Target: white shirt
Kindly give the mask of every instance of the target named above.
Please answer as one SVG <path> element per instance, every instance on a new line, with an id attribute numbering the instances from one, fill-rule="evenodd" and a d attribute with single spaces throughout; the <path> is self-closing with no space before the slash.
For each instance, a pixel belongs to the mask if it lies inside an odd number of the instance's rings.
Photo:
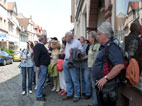
<path id="1" fill-rule="evenodd" d="M 76 48 L 82 51 L 83 51 L 83 48 L 80 42 L 80 41 L 73 39 L 71 43 L 67 43 L 65 49 L 65 59 L 69 59 L 70 55 L 70 52 L 69 52 L 71 48 Z"/>

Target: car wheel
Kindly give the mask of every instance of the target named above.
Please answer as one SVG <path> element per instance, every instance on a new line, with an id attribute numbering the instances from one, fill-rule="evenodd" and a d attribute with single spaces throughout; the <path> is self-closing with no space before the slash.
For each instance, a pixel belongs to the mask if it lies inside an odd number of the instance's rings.
<path id="1" fill-rule="evenodd" d="M 12 58 L 10 64 L 13 64 L 13 60 Z"/>
<path id="2" fill-rule="evenodd" d="M 6 60 L 3 61 L 3 66 L 7 65 L 6 64 Z"/>

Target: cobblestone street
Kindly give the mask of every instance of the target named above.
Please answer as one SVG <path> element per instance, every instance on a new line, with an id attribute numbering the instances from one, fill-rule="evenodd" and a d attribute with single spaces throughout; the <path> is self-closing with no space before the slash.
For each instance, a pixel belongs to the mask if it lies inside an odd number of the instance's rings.
<path id="1" fill-rule="evenodd" d="M 55 92 L 51 92 L 51 88 L 49 87 L 45 87 L 44 92 L 47 92 L 47 101 L 45 102 L 40 102 L 36 101 L 35 94 L 35 90 L 33 90 L 33 94 L 31 94 L 24 96 L 21 95 L 21 81 L 22 77 L 20 73 L 20 71 L 17 66 L 20 63 L 16 62 L 12 65 L 0 66 L 0 98 L 0 106 L 87 106 L 88 103 L 91 103 L 91 98 L 90 100 L 86 100 L 82 99 L 78 102 L 77 103 L 73 103 L 72 100 L 62 101 L 62 97 L 56 93 Z"/>

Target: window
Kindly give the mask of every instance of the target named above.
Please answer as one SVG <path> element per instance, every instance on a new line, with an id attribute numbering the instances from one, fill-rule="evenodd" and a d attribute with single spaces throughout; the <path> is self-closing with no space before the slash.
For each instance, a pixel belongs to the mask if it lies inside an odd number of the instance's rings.
<path id="1" fill-rule="evenodd" d="M 4 25 L 3 27 L 6 31 L 6 20 L 4 20 Z"/>
<path id="2" fill-rule="evenodd" d="M 4 4 L 6 7 L 6 0 L 4 0 Z"/>
<path id="3" fill-rule="evenodd" d="M 6 53 L 8 52 L 2 51 L 0 52 L 0 56 L 8 56 L 10 54 Z"/>
<path id="4" fill-rule="evenodd" d="M 3 4 L 3 0 L 0 0 L 0 4 Z"/>
<path id="5" fill-rule="evenodd" d="M 28 37 L 25 35 L 21 34 L 21 42 L 27 42 L 28 41 Z"/>

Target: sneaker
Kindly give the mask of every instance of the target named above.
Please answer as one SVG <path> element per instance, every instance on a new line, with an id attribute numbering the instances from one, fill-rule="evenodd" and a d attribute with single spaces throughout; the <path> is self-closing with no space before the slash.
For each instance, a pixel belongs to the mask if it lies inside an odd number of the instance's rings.
<path id="1" fill-rule="evenodd" d="M 61 89 L 56 89 L 56 92 L 59 92 L 60 90 Z"/>
<path id="2" fill-rule="evenodd" d="M 60 94 L 62 95 L 66 95 L 68 93 L 64 91 Z"/>
<path id="3" fill-rule="evenodd" d="M 57 93 L 60 94 L 61 94 L 65 91 L 61 90 L 61 91 Z"/>
<path id="4" fill-rule="evenodd" d="M 29 94 L 32 94 L 32 90 L 29 90 Z"/>
<path id="5" fill-rule="evenodd" d="M 87 96 L 85 96 L 86 101 L 88 99 L 90 99 L 91 95 Z"/>
<path id="6" fill-rule="evenodd" d="M 83 93 L 82 92 L 82 96 L 85 96 L 87 94 Z"/>
<path id="7" fill-rule="evenodd" d="M 54 88 L 50 91 L 55 91 L 57 89 L 55 88 Z"/>
<path id="8" fill-rule="evenodd" d="M 37 88 L 37 84 L 35 87 L 35 91 Z"/>
<path id="9" fill-rule="evenodd" d="M 42 98 L 36 98 L 37 101 L 46 101 L 46 98 L 44 97 L 40 97 Z"/>
<path id="10" fill-rule="evenodd" d="M 27 93 L 24 91 L 23 90 L 22 95 L 25 95 Z"/>
<path id="11" fill-rule="evenodd" d="M 67 100 L 73 97 L 71 96 L 65 96 L 64 95 L 63 100 Z"/>
<path id="12" fill-rule="evenodd" d="M 43 93 L 43 97 L 46 97 L 48 95 L 44 94 Z"/>
<path id="13" fill-rule="evenodd" d="M 78 102 L 80 99 L 81 98 L 73 98 L 73 102 Z"/>

